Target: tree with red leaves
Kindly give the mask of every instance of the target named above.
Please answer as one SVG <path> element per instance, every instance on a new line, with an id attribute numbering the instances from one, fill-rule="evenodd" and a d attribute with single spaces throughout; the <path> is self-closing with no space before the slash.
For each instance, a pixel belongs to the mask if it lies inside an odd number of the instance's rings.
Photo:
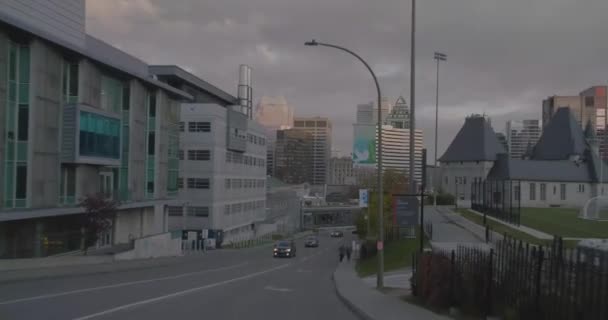
<path id="1" fill-rule="evenodd" d="M 79 204 L 80 207 L 84 208 L 85 212 L 82 218 L 81 227 L 82 225 L 84 240 L 83 244 L 85 255 L 87 252 L 87 248 L 94 245 L 97 241 L 100 235 L 112 228 L 112 224 L 118 210 L 119 203 L 102 193 L 91 195 L 87 195 Z"/>

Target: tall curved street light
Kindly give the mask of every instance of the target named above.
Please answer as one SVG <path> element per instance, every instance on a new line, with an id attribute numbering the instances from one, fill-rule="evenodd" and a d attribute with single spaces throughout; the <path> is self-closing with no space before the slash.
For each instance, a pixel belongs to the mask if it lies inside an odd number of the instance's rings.
<path id="1" fill-rule="evenodd" d="M 348 53 L 355 57 L 364 64 L 372 76 L 377 90 L 377 107 L 378 105 L 377 134 L 378 143 L 377 150 L 377 172 L 378 206 L 379 227 L 378 248 L 378 262 L 377 285 L 378 288 L 383 288 L 383 282 L 384 261 L 383 244 L 384 236 L 383 205 L 382 164 L 382 125 L 381 90 L 377 78 L 375 74 L 367 62 L 354 52 L 350 50 L 336 45 L 319 42 L 313 39 L 314 40 L 305 43 L 306 46 L 323 46 L 338 49 Z"/>
<path id="2" fill-rule="evenodd" d="M 435 142 L 434 151 L 434 169 L 432 177 L 433 192 L 434 192 L 433 200 L 435 208 L 437 204 L 437 195 L 439 187 L 435 183 L 437 176 L 438 169 L 437 166 L 438 156 L 437 158 L 438 135 L 438 110 L 439 88 L 439 67 L 440 61 L 447 61 L 447 55 L 439 52 L 434 52 L 434 58 L 436 61 L 437 66 L 436 67 L 436 93 L 435 128 L 435 139 L 434 144 Z"/>

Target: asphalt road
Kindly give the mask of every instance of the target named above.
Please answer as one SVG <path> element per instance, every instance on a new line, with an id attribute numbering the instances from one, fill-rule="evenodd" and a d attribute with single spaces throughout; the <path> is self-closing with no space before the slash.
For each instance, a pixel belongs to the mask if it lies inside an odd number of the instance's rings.
<path id="1" fill-rule="evenodd" d="M 201 256 L 184 258 L 180 263 L 113 272 L 14 282 L 0 284 L 0 319 L 79 319 L 245 319 L 250 320 L 267 319 L 357 319 L 337 297 L 331 276 L 337 265 L 337 248 L 341 240 L 320 236 L 320 248 L 304 248 L 302 239 L 298 241 L 296 258 L 273 258 L 270 247 L 236 250 L 221 250 Z"/>

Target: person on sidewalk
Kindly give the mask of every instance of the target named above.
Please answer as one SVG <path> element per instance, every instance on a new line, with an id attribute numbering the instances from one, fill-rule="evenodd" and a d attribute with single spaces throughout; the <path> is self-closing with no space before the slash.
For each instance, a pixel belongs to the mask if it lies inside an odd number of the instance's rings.
<path id="1" fill-rule="evenodd" d="M 347 247 L 346 248 L 346 252 L 347 260 L 350 261 L 352 252 L 352 248 L 349 246 Z"/>
<path id="2" fill-rule="evenodd" d="M 342 262 L 345 254 L 346 253 L 346 249 L 344 245 L 342 243 L 339 248 L 339 261 Z"/>

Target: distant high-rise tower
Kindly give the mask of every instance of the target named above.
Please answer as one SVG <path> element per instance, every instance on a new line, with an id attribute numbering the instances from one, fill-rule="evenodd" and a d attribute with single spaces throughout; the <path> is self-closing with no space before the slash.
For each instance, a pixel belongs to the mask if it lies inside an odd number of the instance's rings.
<path id="1" fill-rule="evenodd" d="M 394 128 L 401 129 L 409 129 L 410 119 L 410 111 L 404 98 L 401 95 L 397 100 L 391 111 L 387 117 L 385 123 L 390 125 Z"/>
<path id="2" fill-rule="evenodd" d="M 535 145 L 541 134 L 540 121 L 536 119 L 530 119 L 532 120 L 514 121 L 507 121 L 506 126 L 506 133 L 507 149 L 511 158 L 517 159 L 521 159 L 525 154 L 529 145 Z"/>
<path id="3" fill-rule="evenodd" d="M 274 172 L 273 176 L 286 183 L 291 184 L 311 183 L 314 179 L 313 174 L 313 135 L 305 130 L 295 129 L 285 129 L 276 131 L 275 160 Z"/>
<path id="4" fill-rule="evenodd" d="M 267 157 L 266 161 L 267 169 L 267 175 L 273 175 L 275 160 L 275 143 L 277 134 L 277 130 L 293 128 L 294 108 L 289 105 L 283 96 L 275 97 L 263 96 L 258 103 L 255 114 L 256 121 L 262 125 L 266 129 L 267 143 Z"/>
<path id="5" fill-rule="evenodd" d="M 313 139 L 313 179 L 311 184 L 316 185 L 322 185 L 327 183 L 327 175 L 329 163 L 329 159 L 331 154 L 332 134 L 332 126 L 330 121 L 328 118 L 318 117 L 298 117 L 294 119 L 294 129 L 302 130 L 311 134 Z"/>

